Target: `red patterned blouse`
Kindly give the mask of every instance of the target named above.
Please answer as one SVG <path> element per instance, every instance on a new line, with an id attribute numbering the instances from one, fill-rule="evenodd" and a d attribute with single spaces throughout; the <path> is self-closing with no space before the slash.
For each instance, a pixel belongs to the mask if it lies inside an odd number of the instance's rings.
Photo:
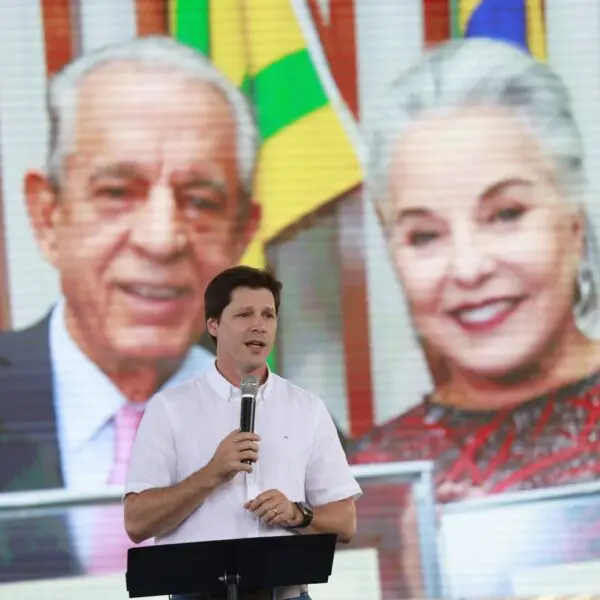
<path id="1" fill-rule="evenodd" d="M 434 404 L 428 400 L 404 414 L 378 427 L 348 448 L 349 461 L 354 464 L 423 460 L 434 460 L 434 475 L 439 502 L 457 501 L 465 498 L 473 488 L 485 495 L 592 481 L 600 476 L 600 372 L 588 378 L 522 404 L 514 408 L 497 411 L 466 411 Z M 384 510 L 390 515 L 389 505 L 406 506 L 406 488 L 388 486 L 370 497 L 366 496 L 357 503 L 360 536 L 368 545 L 378 545 L 385 597 L 403 597 L 408 593 L 403 582 L 410 575 L 402 572 L 402 559 L 398 556 L 403 543 L 401 530 L 380 515 Z M 442 491 L 449 488 L 456 491 L 449 496 Z M 395 524 L 401 510 L 396 509 Z"/>

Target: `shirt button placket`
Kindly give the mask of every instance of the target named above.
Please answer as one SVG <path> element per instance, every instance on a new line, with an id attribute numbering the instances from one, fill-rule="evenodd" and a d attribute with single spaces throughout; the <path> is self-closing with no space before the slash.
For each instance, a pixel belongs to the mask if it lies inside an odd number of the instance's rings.
<path id="1" fill-rule="evenodd" d="M 259 467 L 256 462 L 253 466 L 253 473 L 246 473 L 246 499 L 247 501 L 255 499 L 261 492 L 259 482 Z M 248 537 L 260 537 L 260 519 L 256 518 L 254 515 L 249 513 L 248 516 Z"/>

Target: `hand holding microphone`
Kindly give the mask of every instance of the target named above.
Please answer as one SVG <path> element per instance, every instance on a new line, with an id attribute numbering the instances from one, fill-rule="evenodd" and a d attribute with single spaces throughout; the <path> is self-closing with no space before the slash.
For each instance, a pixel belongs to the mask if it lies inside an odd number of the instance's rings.
<path id="1" fill-rule="evenodd" d="M 252 465 L 258 458 L 258 442 L 261 437 L 254 433 L 255 409 L 256 397 L 259 386 L 258 379 L 253 376 L 247 376 L 243 381 L 241 386 L 242 396 L 240 418 L 240 429 L 234 431 L 221 441 L 207 467 L 213 471 L 218 481 L 222 483 L 231 480 L 238 472 L 252 472 Z"/>

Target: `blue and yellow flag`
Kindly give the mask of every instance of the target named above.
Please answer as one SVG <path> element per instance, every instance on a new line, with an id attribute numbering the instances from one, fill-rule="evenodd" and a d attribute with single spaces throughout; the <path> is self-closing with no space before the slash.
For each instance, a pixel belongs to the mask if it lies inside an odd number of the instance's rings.
<path id="1" fill-rule="evenodd" d="M 485 37 L 497 39 L 512 43 L 528 51 L 537 58 L 545 61 L 547 57 L 546 52 L 546 43 L 543 0 L 453 0 L 454 37 Z"/>

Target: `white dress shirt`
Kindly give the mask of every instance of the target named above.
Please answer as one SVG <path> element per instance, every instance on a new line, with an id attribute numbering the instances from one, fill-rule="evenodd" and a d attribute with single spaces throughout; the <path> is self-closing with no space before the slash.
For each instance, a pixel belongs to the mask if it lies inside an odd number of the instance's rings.
<path id="1" fill-rule="evenodd" d="M 270 489 L 278 489 L 292 501 L 306 501 L 315 506 L 352 497 L 356 499 L 363 493 L 351 473 L 335 427 L 327 408 L 321 399 L 273 373 L 269 373 L 267 382 L 260 388 L 256 404 L 255 431 L 261 436 L 259 458 L 251 474 L 240 473 L 210 494 L 199 508 L 175 530 L 154 541 L 159 544 L 292 534 L 287 529 L 265 525 L 243 507 L 245 502 Z M 160 392 L 150 401 L 140 425 L 132 453 L 125 493 L 134 492 L 177 484 L 208 463 L 221 440 L 239 427 L 241 398 L 239 390 L 228 383 L 214 365 L 192 380 Z"/>
<path id="2" fill-rule="evenodd" d="M 60 302 L 53 310 L 50 320 L 50 349 L 53 378 L 53 386 L 61 464 L 66 488 L 87 489 L 96 489 L 106 484 L 113 464 L 115 435 L 112 419 L 127 400 L 111 381 L 79 348 L 72 339 L 66 328 L 64 312 L 64 302 Z M 193 377 L 213 363 L 215 356 L 202 348 L 194 347 L 187 355 L 179 370 L 164 384 L 163 389 Z"/>

